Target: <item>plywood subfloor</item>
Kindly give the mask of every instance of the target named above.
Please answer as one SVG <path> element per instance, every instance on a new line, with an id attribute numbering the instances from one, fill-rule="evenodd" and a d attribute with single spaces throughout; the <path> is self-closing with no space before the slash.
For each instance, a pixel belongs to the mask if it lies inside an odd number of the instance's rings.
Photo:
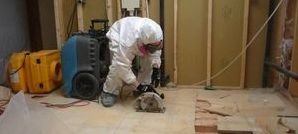
<path id="1" fill-rule="evenodd" d="M 224 117 L 214 113 L 211 113 L 217 115 L 217 120 L 219 120 L 217 124 L 217 128 L 216 132 L 221 130 L 222 131 L 236 132 L 241 130 L 245 131 L 247 130 L 262 134 L 281 134 L 285 133 L 285 128 L 277 124 L 279 119 L 278 115 L 288 115 L 297 116 L 298 114 L 297 103 L 289 101 L 277 91 L 273 89 L 252 89 L 248 90 L 217 90 L 211 91 L 203 90 L 199 90 L 198 93 L 196 108 L 196 117 L 199 117 L 206 113 L 205 109 L 210 110 L 229 115 Z M 282 118 L 282 121 L 289 127 L 297 131 L 298 131 L 297 122 L 298 124 L 298 118 Z M 204 102 L 208 102 L 209 105 L 204 104 Z M 197 130 L 203 131 L 201 128 Z M 238 123 L 242 121 L 246 121 L 241 123 Z M 238 122 L 237 125 L 233 123 Z M 226 123 L 229 121 L 230 123 Z"/>
<path id="2" fill-rule="evenodd" d="M 278 133 L 276 121 L 277 121 L 276 114 L 289 115 L 298 115 L 297 105 L 288 101 L 278 93 L 270 89 L 232 90 L 219 90 L 209 91 L 201 89 L 183 88 L 167 88 L 160 91 L 165 94 L 166 98 L 165 100 L 166 112 L 162 114 L 160 113 L 149 113 L 135 112 L 134 107 L 134 98 L 131 96 L 123 100 L 119 100 L 117 104 L 110 108 L 106 108 L 96 102 L 92 102 L 88 105 L 83 107 L 74 107 L 63 109 L 54 108 L 50 109 L 61 122 L 66 125 L 68 129 L 74 133 L 81 134 L 95 134 L 99 133 L 110 134 L 180 134 L 195 134 L 195 115 L 197 107 L 196 102 L 198 98 L 201 100 L 208 100 L 213 105 L 212 110 L 221 110 L 229 114 L 239 117 L 249 118 L 255 120 L 261 131 L 265 127 L 266 131 L 277 132 Z M 61 90 L 58 90 L 48 95 L 48 97 L 35 99 L 35 101 L 41 102 L 60 103 L 66 103 L 76 100 L 69 98 L 62 97 Z M 298 118 L 283 118 L 283 121 L 290 127 L 297 131 L 297 129 Z"/>
<path id="3" fill-rule="evenodd" d="M 105 108 L 100 104 L 93 102 L 87 106 L 81 107 L 77 107 L 62 109 L 52 109 L 59 119 L 65 123 L 70 129 L 70 130 L 79 134 L 96 134 L 100 133 L 107 134 L 179 134 L 183 133 L 188 134 L 194 134 L 194 114 L 196 93 L 196 89 L 179 89 L 177 90 L 167 89 L 171 91 L 162 91 L 165 95 L 166 112 L 162 114 L 160 113 L 151 113 L 135 112 L 134 107 L 134 98 L 130 97 L 123 101 L 119 100 L 116 105 L 110 108 Z M 57 91 L 52 93 L 49 97 L 40 99 L 39 101 L 45 101 L 53 103 L 65 103 L 73 100 L 65 98 Z"/>

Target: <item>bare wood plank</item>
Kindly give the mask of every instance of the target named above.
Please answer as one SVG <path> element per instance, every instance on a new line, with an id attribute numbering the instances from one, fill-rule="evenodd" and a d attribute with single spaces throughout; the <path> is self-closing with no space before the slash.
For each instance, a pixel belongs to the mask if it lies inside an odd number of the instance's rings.
<path id="1" fill-rule="evenodd" d="M 173 54 L 174 60 L 174 83 L 177 84 L 178 80 L 178 73 L 177 58 L 177 28 L 178 24 L 177 26 L 178 16 L 178 1 L 176 0 L 174 0 L 174 45 L 173 43 L 174 47 L 173 49 L 174 51 L 174 56 Z"/>
<path id="2" fill-rule="evenodd" d="M 241 59 L 235 59 L 236 55 L 240 58 L 239 53 L 242 48 L 242 42 L 243 24 L 238 22 L 243 19 L 243 6 L 238 5 L 244 5 L 244 0 L 218 0 L 214 1 L 213 10 L 213 24 L 212 29 L 213 27 L 212 52 L 212 77 L 214 77 L 212 80 L 212 85 L 221 86 L 240 86 L 241 63 Z M 229 33 L 227 34 L 221 34 L 223 33 Z"/>
<path id="3" fill-rule="evenodd" d="M 262 87 L 263 83 L 263 76 L 264 68 L 263 70 L 266 47 L 266 40 L 268 35 L 269 37 L 269 34 L 267 34 L 267 27 L 266 27 L 255 40 L 254 42 L 253 40 L 252 46 L 247 49 L 246 54 L 247 58 L 246 56 L 245 84 L 245 88 L 253 88 Z M 261 0 L 263 1 L 250 0 L 249 8 L 249 19 L 248 36 L 247 41 L 250 41 L 259 29 L 262 24 L 267 20 L 269 12 L 269 1 L 271 0 Z M 261 9 L 263 10 L 258 10 Z"/>
<path id="4" fill-rule="evenodd" d="M 286 9 L 287 3 L 288 2 L 284 1 L 276 13 L 275 17 L 273 18 L 273 22 L 271 36 L 273 37 L 271 37 L 270 56 L 271 62 L 278 64 L 279 62 L 279 58 L 281 54 L 280 45 L 282 43 L 283 35 L 284 32 L 283 31 L 285 23 L 286 15 Z M 277 82 L 278 84 L 278 72 L 277 72 L 273 69 L 269 69 L 269 74 L 267 84 L 268 82 L 268 86 L 274 86 Z M 279 1 L 275 1 L 275 2 L 274 6 L 278 5 Z"/>
<path id="5" fill-rule="evenodd" d="M 112 7 L 112 1 L 110 0 L 106 0 L 106 6 L 107 18 L 109 21 L 109 26 L 111 26 L 113 22 L 113 7 L 112 9 L 113 5 Z"/>
<path id="6" fill-rule="evenodd" d="M 212 114 L 216 114 L 222 116 L 232 116 L 232 114 L 228 112 L 223 110 L 223 109 L 218 108 L 214 108 L 210 107 L 212 108 L 201 108 L 204 110 Z"/>
<path id="7" fill-rule="evenodd" d="M 213 11 L 212 13 L 213 9 L 213 0 L 209 0 L 208 3 L 208 31 L 207 35 L 208 33 L 207 42 L 207 86 L 210 86 L 211 84 L 211 72 L 212 60 L 211 62 L 212 58 L 212 53 L 211 55 L 212 51 L 212 17 Z"/>
<path id="8" fill-rule="evenodd" d="M 77 12 L 78 26 L 78 30 L 80 31 L 84 31 L 84 25 L 83 10 L 83 3 L 79 2 L 77 2 Z"/>
<path id="9" fill-rule="evenodd" d="M 292 56 L 291 67 L 291 71 L 296 72 L 298 72 L 298 2 L 296 2 L 296 12 L 294 20 L 295 20 L 295 26 L 294 24 L 295 29 L 294 34 L 294 43 L 292 51 Z M 292 79 L 290 79 L 289 88 L 290 93 L 294 96 L 298 96 L 298 81 L 296 81 Z"/>
<path id="10" fill-rule="evenodd" d="M 62 3 L 63 5 L 63 0 L 54 0 L 54 8 L 55 20 L 56 30 L 57 46 L 57 47 L 60 51 L 63 45 L 64 37 L 64 30 L 63 13 L 63 8 L 61 7 L 63 7 Z"/>
<path id="11" fill-rule="evenodd" d="M 178 8 L 177 45 L 177 63 L 178 69 L 177 73 L 178 79 L 178 84 L 181 85 L 206 85 L 207 59 L 207 38 L 208 4 L 208 0 L 190 0 L 181 1 L 183 0 L 178 0 Z M 171 66 L 171 70 L 172 76 L 174 76 L 173 51 L 174 31 L 168 33 L 172 39 L 166 39 L 169 44 L 167 45 L 171 47 L 170 58 L 170 62 L 169 66 Z M 169 12 L 173 13 L 172 15 L 166 15 L 172 18 L 171 19 L 170 25 L 173 25 L 173 16 L 174 12 L 173 11 L 174 6 L 173 5 L 174 1 L 172 0 L 171 7 Z M 174 28 L 169 26 L 168 30 L 169 29 L 174 30 Z M 214 16 L 214 7 L 213 9 L 213 15 Z M 213 21 L 216 18 L 213 17 Z"/>
<path id="12" fill-rule="evenodd" d="M 241 134 L 253 134 L 253 130 L 254 132 L 257 128 L 258 129 L 255 123 L 254 119 L 250 118 L 243 117 L 237 116 L 234 116 L 230 117 L 220 117 L 218 121 L 218 132 L 221 133 Z"/>
<path id="13" fill-rule="evenodd" d="M 243 31 L 242 35 L 243 33 L 242 42 L 242 51 L 244 51 L 243 55 L 242 56 L 241 65 L 240 82 L 240 87 L 243 88 L 245 87 L 245 81 L 246 65 L 246 49 L 248 34 L 248 29 L 249 13 L 249 2 L 250 2 L 249 0 L 245 0 L 244 3 L 244 7 L 243 24 Z"/>
<path id="14" fill-rule="evenodd" d="M 178 85 L 175 87 L 180 88 L 185 88 L 190 89 L 188 88 L 197 89 L 204 89 L 205 86 L 202 86 L 198 85 L 200 86 L 186 85 Z"/>
<path id="15" fill-rule="evenodd" d="M 121 0 L 117 0 L 117 18 L 120 19 L 121 19 L 122 15 L 121 10 L 122 10 L 121 5 Z"/>
<path id="16" fill-rule="evenodd" d="M 230 90 L 235 89 L 241 89 L 241 87 L 233 86 L 212 86 L 212 88 L 219 89 L 232 89 Z"/>
<path id="17" fill-rule="evenodd" d="M 148 0 L 145 0 L 145 7 L 147 16 L 146 17 L 150 18 L 149 7 Z"/>
<path id="18" fill-rule="evenodd" d="M 142 17 L 148 17 L 147 6 L 146 5 L 147 1 L 146 3 L 147 0 L 141 0 L 140 7 L 141 7 L 141 11 L 142 15 L 141 13 Z"/>

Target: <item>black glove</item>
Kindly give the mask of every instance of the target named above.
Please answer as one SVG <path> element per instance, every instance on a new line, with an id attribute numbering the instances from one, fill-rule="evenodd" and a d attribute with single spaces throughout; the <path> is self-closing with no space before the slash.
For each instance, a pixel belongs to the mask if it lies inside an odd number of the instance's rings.
<path id="1" fill-rule="evenodd" d="M 153 88 L 151 85 L 142 85 L 140 84 L 137 88 L 137 89 L 133 91 L 133 95 L 136 97 L 137 97 L 143 93 L 147 92 L 151 92 Z"/>
<path id="2" fill-rule="evenodd" d="M 151 84 L 154 85 L 155 89 L 156 88 L 159 86 L 160 82 L 160 69 L 158 68 L 153 68 L 153 71 L 151 79 L 152 80 Z"/>
<path id="3" fill-rule="evenodd" d="M 136 97 L 140 96 L 142 93 L 149 92 L 153 92 L 160 96 L 163 100 L 164 98 L 164 94 L 162 94 L 158 93 L 152 85 L 140 85 L 136 88 L 138 89 L 133 91 L 133 95 Z"/>

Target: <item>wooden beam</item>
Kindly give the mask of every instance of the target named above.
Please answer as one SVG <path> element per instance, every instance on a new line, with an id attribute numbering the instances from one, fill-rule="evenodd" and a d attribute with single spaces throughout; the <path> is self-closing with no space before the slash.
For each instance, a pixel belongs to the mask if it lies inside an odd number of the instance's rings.
<path id="1" fill-rule="evenodd" d="M 57 47 L 60 51 L 62 47 L 64 42 L 64 36 L 65 30 L 64 32 L 65 27 L 64 29 L 63 14 L 63 0 L 54 0 L 54 9 L 55 19 L 56 33 L 57 43 Z"/>
<path id="2" fill-rule="evenodd" d="M 78 26 L 78 31 L 84 31 L 84 25 L 83 10 L 83 3 L 79 2 L 77 2 L 77 12 Z"/>
<path id="3" fill-rule="evenodd" d="M 117 0 L 117 18 L 120 19 L 122 18 L 122 11 L 121 4 L 121 0 Z"/>
<path id="4" fill-rule="evenodd" d="M 284 28 L 286 16 L 286 11 L 287 1 L 285 0 L 284 1 L 276 13 L 276 14 L 273 19 L 272 29 L 271 36 L 270 56 L 271 62 L 277 64 L 281 63 L 280 62 L 278 56 L 279 58 L 281 54 L 280 45 L 281 45 L 284 33 Z M 267 82 L 269 87 L 271 86 L 272 87 L 278 85 L 275 83 L 278 83 L 278 72 L 277 72 L 273 69 L 270 68 L 269 70 L 269 74 Z M 280 0 L 276 0 L 274 4 L 274 8 L 280 1 Z"/>
<path id="5" fill-rule="evenodd" d="M 175 55 L 173 55 L 174 59 L 174 83 L 177 84 L 178 80 L 178 72 L 177 57 L 177 31 L 178 23 L 177 25 L 178 21 L 178 1 L 176 0 L 174 0 L 174 44 L 173 44 L 174 46 L 173 50 L 174 50 L 173 54 Z"/>
<path id="6" fill-rule="evenodd" d="M 242 55 L 241 66 L 240 83 L 240 87 L 243 88 L 245 87 L 245 81 L 246 65 L 246 49 L 248 34 L 248 29 L 249 13 L 249 5 L 250 1 L 248 0 L 244 0 L 244 8 L 243 23 L 242 44 L 242 50 L 243 54 Z"/>
<path id="7" fill-rule="evenodd" d="M 211 73 L 212 73 L 211 71 L 212 67 L 211 69 L 212 63 L 212 53 L 211 55 L 212 51 L 212 17 L 213 11 L 212 13 L 213 9 L 213 0 L 209 0 L 208 3 L 208 31 L 207 35 L 208 33 L 207 40 L 207 86 L 210 86 L 211 84 Z"/>
<path id="8" fill-rule="evenodd" d="M 147 16 L 146 17 L 150 18 L 149 7 L 148 0 L 145 0 L 145 7 Z"/>
<path id="9" fill-rule="evenodd" d="M 241 89 L 241 87 L 233 86 L 212 86 L 212 88 L 219 89 L 228 89 L 226 90 L 231 89 L 233 90 L 234 89 Z"/>
<path id="10" fill-rule="evenodd" d="M 295 21 L 294 28 L 295 29 L 294 34 L 294 42 L 292 52 L 291 67 L 291 71 L 298 73 L 298 3 L 296 0 L 296 9 L 294 21 Z M 298 97 L 298 81 L 296 81 L 292 79 L 290 79 L 289 88 L 290 93 L 294 96 L 297 97 Z"/>
<path id="11" fill-rule="evenodd" d="M 106 8 L 107 18 L 109 21 L 109 25 L 110 27 L 113 23 L 114 22 L 113 17 L 113 11 L 112 0 L 106 0 Z"/>
<path id="12" fill-rule="evenodd" d="M 148 7 L 146 5 L 147 1 L 146 3 L 147 0 L 141 0 L 140 6 L 141 8 L 142 17 L 149 17 L 148 15 L 148 11 L 147 13 L 148 10 Z"/>

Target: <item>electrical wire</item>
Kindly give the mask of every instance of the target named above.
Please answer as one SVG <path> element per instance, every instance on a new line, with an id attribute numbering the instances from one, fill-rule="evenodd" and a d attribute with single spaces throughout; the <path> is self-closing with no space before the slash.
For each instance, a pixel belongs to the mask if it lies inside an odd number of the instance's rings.
<path id="1" fill-rule="evenodd" d="M 67 27 L 67 38 L 69 38 L 73 27 L 74 21 L 76 10 L 77 4 L 77 0 L 75 0 L 75 2 L 72 13 L 68 22 Z"/>
<path id="2" fill-rule="evenodd" d="M 24 56 L 24 60 L 22 62 L 21 66 L 14 71 L 15 72 L 9 73 L 9 75 L 13 75 L 19 71 L 24 65 L 25 64 L 26 56 L 29 54 L 25 53 Z"/>
<path id="3" fill-rule="evenodd" d="M 265 22 L 260 28 L 249 42 L 241 52 L 227 65 L 222 69 L 208 79 L 203 80 L 199 82 L 192 84 L 193 85 L 200 85 L 215 78 L 219 76 L 229 68 L 234 63 L 243 55 L 252 44 L 254 41 L 259 35 L 263 30 L 265 27 L 275 14 L 281 5 L 284 1 L 285 0 L 280 0 L 280 1 L 274 10 Z"/>
<path id="4" fill-rule="evenodd" d="M 59 104 L 54 104 L 46 102 L 40 102 L 40 103 L 45 105 L 46 107 L 53 108 L 62 108 L 77 107 L 86 106 L 90 104 L 90 102 L 86 100 L 76 100 L 78 101 L 69 102 L 71 103 Z"/>

